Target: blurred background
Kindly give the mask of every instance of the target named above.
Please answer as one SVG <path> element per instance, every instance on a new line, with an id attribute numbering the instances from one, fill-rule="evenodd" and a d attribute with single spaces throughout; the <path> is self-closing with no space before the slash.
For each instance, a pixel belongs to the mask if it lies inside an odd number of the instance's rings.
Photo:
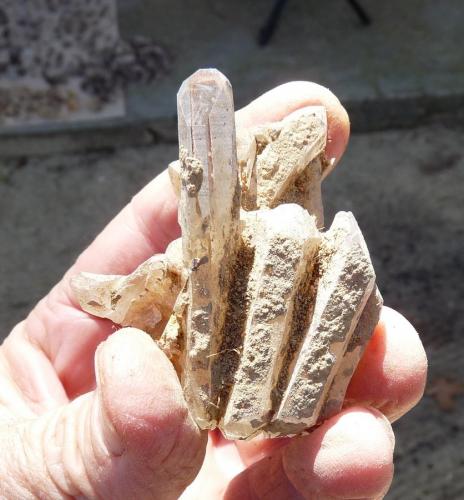
<path id="1" fill-rule="evenodd" d="M 292 80 L 311 80 L 329 87 L 349 110 L 353 133 L 347 152 L 336 172 L 323 184 L 328 223 L 337 210 L 353 210 L 368 242 L 386 304 L 399 310 L 415 325 L 425 343 L 430 365 L 428 385 L 423 401 L 409 414 L 394 425 L 398 439 L 395 454 L 396 474 L 388 499 L 464 499 L 464 319 L 462 303 L 464 299 L 464 148 L 464 3 L 460 0 L 417 0 L 381 2 L 366 0 L 211 1 L 207 0 L 0 0 L 0 333 L 3 338 L 57 280 L 80 252 L 133 194 L 177 157 L 176 92 L 182 81 L 199 67 L 217 67 L 232 80 L 237 108 L 275 85 Z"/>

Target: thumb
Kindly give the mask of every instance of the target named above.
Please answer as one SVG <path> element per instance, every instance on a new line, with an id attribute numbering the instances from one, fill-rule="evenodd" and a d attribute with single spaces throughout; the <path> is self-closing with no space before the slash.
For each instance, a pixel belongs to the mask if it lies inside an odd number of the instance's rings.
<path id="1" fill-rule="evenodd" d="M 98 347 L 95 358 L 97 385 L 96 390 L 78 398 L 68 405 L 34 420 L 20 423 L 8 432 L 1 433 L 2 454 L 0 470 L 7 471 L 0 484 L 0 493 L 9 498 L 66 498 L 77 496 L 89 498 L 151 498 L 177 498 L 198 472 L 202 463 L 206 444 L 206 434 L 200 432 L 189 415 L 176 374 L 170 363 L 148 335 L 137 329 L 121 329 Z"/>

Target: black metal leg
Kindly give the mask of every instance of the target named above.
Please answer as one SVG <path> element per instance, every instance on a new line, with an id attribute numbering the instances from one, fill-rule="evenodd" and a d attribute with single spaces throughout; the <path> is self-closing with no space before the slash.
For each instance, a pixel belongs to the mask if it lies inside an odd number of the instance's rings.
<path id="1" fill-rule="evenodd" d="M 258 39 L 258 43 L 260 46 L 264 46 L 268 44 L 276 30 L 277 26 L 282 14 L 284 8 L 288 1 L 289 0 L 276 0 L 273 7 L 271 12 L 266 22 L 262 27 L 259 32 Z"/>
<path id="2" fill-rule="evenodd" d="M 368 13 L 360 3 L 356 0 L 347 0 L 349 4 L 353 9 L 357 15 L 360 21 L 363 25 L 367 26 L 371 24 L 372 20 Z"/>
<path id="3" fill-rule="evenodd" d="M 288 2 L 288 0 L 276 0 L 268 17 L 265 23 L 260 29 L 258 37 L 258 44 L 261 46 L 267 46 L 276 30 L 284 9 Z M 357 15 L 360 21 L 364 26 L 368 26 L 373 22 L 370 16 L 363 6 L 356 0 L 347 0 L 348 3 Z"/>

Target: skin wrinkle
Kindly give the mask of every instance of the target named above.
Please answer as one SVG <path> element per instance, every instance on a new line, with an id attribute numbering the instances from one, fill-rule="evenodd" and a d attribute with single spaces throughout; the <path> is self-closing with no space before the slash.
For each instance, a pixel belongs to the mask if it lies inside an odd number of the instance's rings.
<path id="1" fill-rule="evenodd" d="M 16 422 L 16 425 L 4 424 L 0 434 L 2 443 L 1 450 L 10 450 L 8 458 L 4 452 L 1 456 L 2 462 L 7 458 L 6 463 L 2 464 L 1 469 L 6 471 L 6 473 L 2 475 L 2 480 L 0 483 L 0 494 L 10 494 L 11 491 L 15 491 L 21 494 L 19 497 L 25 499 L 32 498 L 32 495 L 21 475 L 14 474 L 13 471 L 20 470 L 22 469 L 22 463 L 20 457 L 20 449 L 22 448 L 21 439 L 18 446 L 16 446 L 17 430 L 20 424 Z M 18 487 L 20 491 L 18 492 Z"/>
<path id="2" fill-rule="evenodd" d="M 87 477 L 86 482 L 91 490 L 91 497 L 95 499 L 99 497 L 90 479 L 91 475 L 86 460 L 83 459 L 83 451 L 79 445 L 87 439 L 86 433 L 82 426 L 88 422 L 88 408 L 87 401 L 91 395 L 87 395 L 74 401 L 71 407 L 64 408 L 57 413 L 53 415 L 52 419 L 48 421 L 48 416 L 41 417 L 41 419 L 47 418 L 47 427 L 50 433 L 42 432 L 41 446 L 43 457 L 43 462 L 47 469 L 47 475 L 57 491 L 61 494 L 63 498 L 71 498 L 78 494 L 89 497 L 89 490 L 85 493 L 83 492 L 69 473 L 69 449 L 64 443 L 76 443 L 76 454 L 75 459 L 81 462 Z M 44 451 L 49 444 L 48 438 L 57 437 L 53 433 L 53 426 L 55 428 L 60 419 L 64 419 L 63 423 L 65 431 L 62 435 L 63 443 L 56 446 L 62 450 L 62 454 L 68 454 L 66 458 L 63 457 L 61 469 L 63 475 L 69 486 L 68 492 L 66 492 L 51 473 L 49 469 L 48 456 Z M 76 418 L 79 424 L 77 427 L 78 431 L 78 436 L 73 435 L 75 426 Z M 30 488 L 33 494 L 37 496 L 35 488 Z M 24 438 L 20 441 L 23 443 L 27 441 Z"/>
<path id="3" fill-rule="evenodd" d="M 92 463 L 97 461 L 94 453 L 89 455 L 85 444 L 92 443 L 92 435 L 90 431 L 93 426 L 98 426 L 98 422 L 90 422 L 90 411 L 93 398 L 93 394 L 88 394 L 74 401 L 71 406 L 64 409 L 60 417 L 64 419 L 62 423 L 64 430 L 62 434 L 62 443 L 56 445 L 61 449 L 62 465 L 61 467 L 63 475 L 68 478 L 69 490 L 69 494 L 73 496 L 79 495 L 88 498 L 100 498 L 98 491 L 98 487 L 93 478 L 95 474 L 95 468 Z"/>
<path id="4" fill-rule="evenodd" d="M 94 464 L 96 455 L 87 453 L 86 444 L 93 439 L 89 431 L 92 425 L 98 425 L 98 422 L 90 423 L 90 419 L 91 413 L 90 411 L 93 394 L 86 398 L 86 404 L 82 404 L 79 409 L 78 422 L 77 426 L 78 432 L 77 440 L 78 458 L 82 464 L 86 477 L 86 481 L 94 496 L 98 497 L 97 491 L 98 489 L 93 480 L 95 472 Z"/>
<path id="5" fill-rule="evenodd" d="M 203 462 L 205 451 L 203 447 L 195 447 L 193 441 L 196 437 L 191 432 L 185 437 L 186 428 L 196 429 L 194 430 L 199 433 L 185 406 L 185 416 L 182 421 L 173 437 L 173 443 L 171 448 L 158 465 L 170 481 L 174 481 L 181 486 L 181 491 L 192 482 L 198 472 L 198 464 Z M 183 455 L 185 450 L 197 449 L 191 460 L 185 460 L 185 457 L 180 456 L 180 462 L 178 455 Z M 207 433 L 203 432 L 203 441 L 206 441 Z M 180 442 L 184 446 L 179 446 Z M 178 463 L 182 464 L 181 468 Z"/>
<path id="6" fill-rule="evenodd" d="M 68 490 L 71 494 L 76 495 L 77 491 L 72 490 L 73 481 L 72 476 L 69 471 L 65 464 L 64 456 L 66 452 L 66 448 L 62 445 L 66 440 L 67 432 L 66 434 L 67 421 L 63 419 L 64 409 L 60 412 L 60 419 L 59 417 L 55 420 L 54 431 L 53 435 L 55 439 L 55 445 L 58 450 L 59 462 L 56 464 L 58 473 L 61 471 L 63 477 L 66 482 Z"/>
<path id="7" fill-rule="evenodd" d="M 196 449 L 201 449 L 192 442 L 195 438 L 191 431 L 193 427 L 183 399 L 177 399 L 177 391 L 165 397 L 168 402 L 171 398 L 175 404 L 171 409 L 167 408 L 167 412 L 158 423 L 159 431 L 153 428 L 153 443 L 144 442 L 142 454 L 157 456 L 155 461 L 149 460 L 145 463 L 140 472 L 143 477 L 150 476 L 157 478 L 160 484 L 167 483 L 172 485 L 174 479 L 177 484 L 181 483 L 182 489 L 194 478 L 193 472 L 197 472 L 198 467 L 194 465 L 197 460 L 194 456 L 193 465 L 188 464 L 183 456 L 179 459 L 178 454 L 185 454 L 185 450 Z M 97 353 L 97 376 L 102 397 L 101 411 L 110 410 L 107 419 L 111 424 L 113 411 L 121 412 L 121 408 L 114 408 L 107 406 L 112 400 L 112 393 L 106 391 L 107 381 L 107 374 L 114 370 L 118 370 L 118 362 L 117 358 L 108 365 L 108 359 L 112 358 L 111 353 L 119 346 L 118 344 L 100 348 Z M 126 427 L 133 429 L 152 428 L 152 423 L 146 421 L 144 417 L 122 414 L 123 418 L 117 425 L 117 434 L 123 443 L 130 442 L 134 443 L 133 437 L 128 435 L 124 437 Z M 125 447 L 118 461 L 126 461 L 131 462 L 132 458 L 138 451 L 138 447 Z M 160 441 L 162 445 L 161 449 L 157 446 Z M 148 465 L 149 469 L 148 475 L 145 470 Z M 157 354 L 156 349 L 153 345 L 153 352 Z M 157 433 L 161 441 L 156 439 Z M 184 440 L 189 437 L 188 443 Z M 191 429 L 185 434 L 187 428 Z M 155 448 L 157 453 L 153 454 Z M 147 430 L 141 433 L 146 434 Z"/>
<path id="8" fill-rule="evenodd" d="M 19 498 L 22 500 L 36 500 L 36 498 L 28 488 L 25 484 L 20 484 L 16 476 L 10 475 L 6 475 L 6 477 L 2 479 L 2 484 L 0 484 L 0 494 L 0 498 L 4 499 L 11 498 L 12 491 L 14 495 L 13 498 Z"/>
<path id="9" fill-rule="evenodd" d="M 31 423 L 31 425 L 25 428 L 25 437 L 21 437 L 21 441 L 25 443 L 30 453 L 25 455 L 24 463 L 32 468 L 40 466 L 41 470 L 35 471 L 35 474 L 28 474 L 25 470 L 24 474 L 29 480 L 29 488 L 35 497 L 44 498 L 46 492 L 52 498 L 71 498 L 62 490 L 61 486 L 50 473 L 48 465 L 48 459 L 46 455 L 44 442 L 46 434 L 52 424 L 53 418 L 58 416 L 55 414 L 44 414 L 38 419 Z M 37 474 L 38 478 L 34 478 Z"/>
<path id="10" fill-rule="evenodd" d="M 168 447 L 164 442 L 162 449 L 162 456 L 159 456 L 160 452 L 159 447 L 157 450 L 157 460 L 153 463 L 148 462 L 149 470 L 155 477 L 162 478 L 168 482 L 186 483 L 186 478 L 193 480 L 192 472 L 196 471 L 197 467 L 192 465 L 183 458 L 179 461 L 178 453 L 185 454 L 185 450 L 193 449 L 190 442 L 185 443 L 185 439 L 184 435 L 186 427 L 192 427 L 192 422 L 189 416 L 187 408 L 185 406 L 180 409 L 176 409 L 176 413 L 182 412 L 182 419 L 177 416 L 174 418 L 182 422 L 177 425 L 171 425 L 166 432 L 159 432 L 163 442 L 170 441 Z M 121 456 L 134 454 L 134 450 L 130 450 L 126 448 L 121 455 Z M 161 424 L 161 429 L 167 429 L 166 424 Z M 156 448 L 158 443 L 154 442 L 152 446 Z M 195 438 L 192 436 L 189 441 L 191 441 Z M 178 446 L 182 442 L 182 447 Z"/>
<path id="11" fill-rule="evenodd" d="M 164 458 L 158 464 L 161 469 L 167 477 L 169 481 L 175 481 L 183 484 L 182 490 L 193 480 L 196 474 L 192 474 L 198 472 L 197 467 L 189 462 L 182 460 L 183 465 L 182 469 L 178 467 L 176 454 L 182 453 L 186 450 L 192 449 L 191 442 L 184 443 L 181 451 L 177 445 L 186 439 L 179 437 L 183 434 L 186 427 L 191 427 L 196 426 L 191 418 L 187 408 L 185 408 L 185 417 L 182 424 L 178 426 L 173 441 L 171 448 Z M 202 449 L 198 447 L 198 452 L 204 457 L 204 453 Z M 194 463 L 199 462 L 198 458 L 197 460 L 192 460 Z M 168 461 L 172 461 L 172 464 L 167 465 Z M 189 441 L 193 441 L 193 435 L 189 440 Z"/>
<path id="12" fill-rule="evenodd" d="M 97 426 L 92 426 L 92 434 L 89 438 L 92 442 L 90 446 L 94 459 L 92 479 L 94 487 L 102 498 L 111 497 L 110 491 L 111 489 L 111 476 L 114 470 L 120 462 L 122 458 L 112 455 L 109 450 L 103 448 L 99 450 L 95 450 L 95 442 L 97 439 L 100 443 L 103 439 L 101 431 Z"/>
<path id="13" fill-rule="evenodd" d="M 42 350 L 38 347 L 36 342 L 29 341 L 29 337 L 24 327 L 25 323 L 21 321 L 13 330 L 11 336 L 6 339 L 3 345 L 3 352 L 10 368 L 10 372 L 17 374 L 14 378 L 16 384 L 20 390 L 22 396 L 26 399 L 31 410 L 37 415 L 68 400 L 62 401 L 61 384 L 54 384 L 50 388 L 48 384 L 52 381 L 56 380 L 51 363 Z M 32 368 L 41 368 L 38 377 L 33 377 L 33 373 L 30 369 L 32 363 Z M 26 371 L 25 361 L 29 361 L 28 366 L 29 370 Z M 22 355 L 20 359 L 18 355 L 20 351 Z M 59 394 L 53 394 L 56 389 Z M 50 378 L 46 377 L 51 374 Z"/>
<path id="14" fill-rule="evenodd" d="M 5 351 L 0 351 L 0 359 L 2 363 L 4 370 L 4 374 L 1 375 L 5 377 L 8 383 L 11 384 L 15 398 L 14 407 L 16 411 L 20 412 L 21 416 L 27 418 L 31 418 L 36 415 L 32 410 L 24 401 L 21 397 L 22 393 L 19 386 L 15 380 L 12 375 L 12 368 L 7 357 L 4 352 Z M 4 401 L 2 404 L 7 411 L 11 406 L 11 402 Z M 4 390 L 2 391 L 1 396 L 3 401 Z"/>
<path id="15" fill-rule="evenodd" d="M 97 393 L 94 393 L 92 397 L 91 408 L 87 422 L 89 439 L 90 446 L 94 457 L 98 466 L 102 467 L 107 459 L 112 456 L 111 452 L 104 442 L 104 438 L 102 430 L 99 431 L 97 426 L 93 424 L 104 417 L 101 416 L 100 404 Z M 104 425 L 101 419 L 100 421 L 102 426 Z"/>
<path id="16" fill-rule="evenodd" d="M 49 457 L 47 450 L 50 446 L 54 446 L 51 443 L 55 442 L 57 447 L 61 450 L 60 459 L 65 448 L 56 443 L 57 435 L 57 426 L 63 417 L 63 413 L 67 410 L 63 409 L 52 415 L 41 435 L 41 455 L 43 456 L 43 460 L 47 475 L 56 489 L 63 498 L 70 498 L 80 492 L 72 486 L 72 479 L 69 475 L 64 467 L 62 466 L 63 462 L 56 464 L 61 473 L 61 478 L 51 472 L 51 464 L 49 462 Z M 60 482 L 60 479 L 64 480 L 66 486 L 66 490 Z"/>
<path id="17" fill-rule="evenodd" d="M 42 435 L 37 436 L 37 430 L 42 428 L 48 416 L 42 416 L 28 426 L 23 424 L 16 429 L 16 434 L 18 442 L 14 445 L 21 447 L 22 463 L 22 475 L 27 489 L 32 494 L 34 498 L 45 498 L 46 495 L 50 498 L 71 498 L 62 494 L 59 487 L 55 482 L 48 474 L 48 470 L 44 461 Z"/>
<path id="18" fill-rule="evenodd" d="M 95 357 L 95 373 L 97 382 L 97 392 L 95 393 L 96 403 L 95 403 L 98 409 L 98 417 L 101 423 L 101 434 L 103 443 L 111 456 L 116 458 L 122 456 L 126 448 L 124 442 L 115 429 L 110 416 L 107 411 L 105 399 L 105 386 L 106 382 L 104 373 L 101 369 L 102 363 L 100 359 L 102 355 L 102 349 L 100 346 L 97 350 Z"/>
<path id="19" fill-rule="evenodd" d="M 176 450 L 176 445 L 180 440 L 179 438 L 182 432 L 187 419 L 188 410 L 185 407 L 185 417 L 182 424 L 175 427 L 175 432 L 171 439 L 172 443 L 169 447 L 165 454 L 157 464 L 157 466 L 161 468 L 171 479 L 176 475 L 169 472 L 169 467 L 167 467 L 169 460 L 171 460 L 173 455 Z M 168 433 L 171 434 L 171 432 Z"/>
<path id="20" fill-rule="evenodd" d="M 88 438 L 86 451 L 90 448 L 92 456 L 95 462 L 93 469 L 98 471 L 95 475 L 99 478 L 99 482 L 103 483 L 102 477 L 104 477 L 103 472 L 108 461 L 111 462 L 112 458 L 111 454 L 103 441 L 103 436 L 101 431 L 95 423 L 100 418 L 98 409 L 99 403 L 96 394 L 93 394 L 90 409 L 86 421 L 86 427 Z M 94 488 L 97 489 L 97 485 L 95 484 Z"/>

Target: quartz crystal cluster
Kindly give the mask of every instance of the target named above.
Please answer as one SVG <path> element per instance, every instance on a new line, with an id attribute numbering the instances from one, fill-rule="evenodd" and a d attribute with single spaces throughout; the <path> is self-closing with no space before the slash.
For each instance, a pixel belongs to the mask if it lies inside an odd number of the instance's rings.
<path id="1" fill-rule="evenodd" d="M 154 256 L 128 276 L 103 276 L 84 273 L 72 279 L 73 289 L 83 309 L 96 316 L 108 318 L 123 326 L 134 326 L 149 332 L 173 362 L 179 375 L 190 410 L 199 427 L 206 429 L 220 428 L 227 438 L 247 439 L 263 433 L 270 437 L 292 435 L 304 432 L 341 409 L 349 382 L 379 317 L 382 300 L 375 283 L 375 274 L 363 236 L 352 213 L 338 212 L 328 230 L 324 231 L 321 184 L 331 167 L 324 154 L 327 137 L 326 109 L 317 106 L 293 113 L 282 121 L 248 129 L 236 129 L 232 90 L 229 81 L 216 69 L 198 70 L 184 82 L 178 93 L 179 159 L 168 165 L 171 181 L 179 197 L 179 219 L 183 237 L 171 243 L 165 254 Z"/>

